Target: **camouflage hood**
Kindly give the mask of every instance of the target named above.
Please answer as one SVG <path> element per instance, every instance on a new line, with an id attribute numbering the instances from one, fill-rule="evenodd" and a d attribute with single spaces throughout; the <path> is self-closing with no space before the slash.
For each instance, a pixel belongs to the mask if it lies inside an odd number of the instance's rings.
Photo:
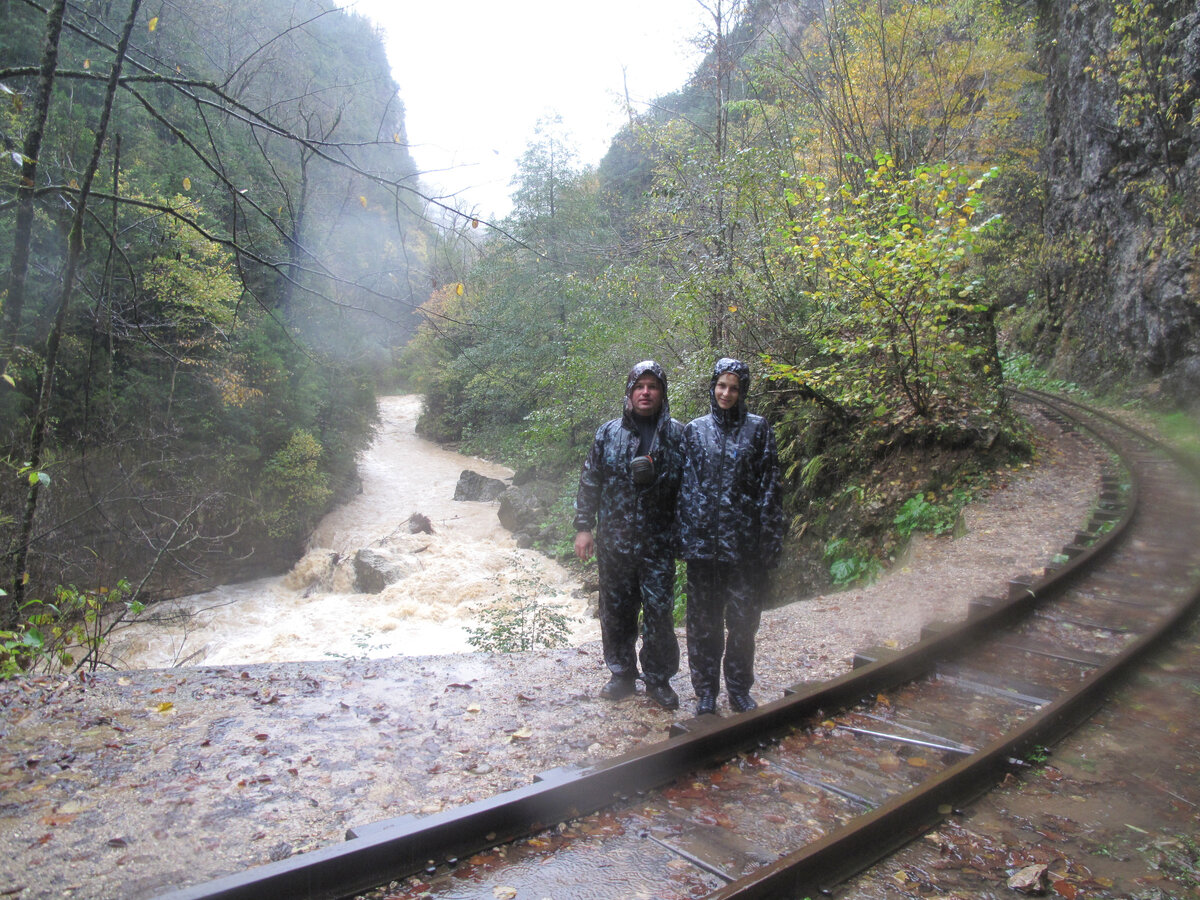
<path id="1" fill-rule="evenodd" d="M 662 405 L 658 414 L 655 429 L 661 439 L 667 426 L 671 420 L 668 396 L 668 383 L 665 371 L 658 363 L 652 360 L 645 360 L 634 365 L 630 371 L 626 381 L 624 403 L 622 420 L 627 428 L 634 431 L 633 414 L 630 396 L 634 386 L 640 377 L 647 373 L 653 374 L 661 383 L 663 391 Z"/>
<path id="2" fill-rule="evenodd" d="M 746 402 L 750 384 L 750 371 L 747 364 L 739 360 L 731 358 L 721 358 L 715 364 L 710 380 L 710 407 L 713 415 L 722 425 L 732 425 L 742 420 L 747 412 Z M 716 400 L 715 387 L 720 376 L 732 372 L 739 380 L 739 393 L 737 404 L 729 410 L 722 410 Z"/>

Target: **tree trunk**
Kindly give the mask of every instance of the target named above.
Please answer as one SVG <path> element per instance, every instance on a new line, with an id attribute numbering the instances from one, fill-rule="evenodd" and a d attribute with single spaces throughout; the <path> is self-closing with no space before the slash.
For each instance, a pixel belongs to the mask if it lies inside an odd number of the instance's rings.
<path id="1" fill-rule="evenodd" d="M 4 374 L 17 344 L 22 317 L 32 238 L 37 167 L 52 95 L 66 5 L 65 0 L 54 0 L 47 14 L 47 24 L 32 121 L 22 152 L 22 172 L 18 191 L 14 241 L 4 308 L 3 330 L 0 334 L 0 374 Z"/>
<path id="2" fill-rule="evenodd" d="M 54 384 L 58 353 L 73 292 L 74 280 L 83 248 L 83 226 L 92 183 L 99 165 L 123 64 L 141 0 L 131 0 L 130 9 L 114 59 L 99 123 L 96 130 L 92 157 L 83 173 L 68 240 L 68 250 L 60 302 L 48 340 L 42 382 L 35 411 L 30 444 L 30 470 L 36 473 L 40 465 L 48 427 L 50 406 L 54 395 Z M 8 615 L 13 618 L 24 601 L 25 571 L 31 542 L 41 480 L 35 477 L 31 482 L 12 560 L 13 590 Z"/>

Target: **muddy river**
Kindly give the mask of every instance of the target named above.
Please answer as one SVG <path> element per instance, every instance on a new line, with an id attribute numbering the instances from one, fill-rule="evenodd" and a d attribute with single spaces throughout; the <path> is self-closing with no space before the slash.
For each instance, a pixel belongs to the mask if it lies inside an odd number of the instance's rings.
<path id="1" fill-rule="evenodd" d="M 471 651 L 468 628 L 481 626 L 480 613 L 496 603 L 532 598 L 561 612 L 570 621 L 572 644 L 598 638 L 598 623 L 586 615 L 585 602 L 572 596 L 579 586 L 565 569 L 534 551 L 519 549 L 497 518 L 498 502 L 468 502 L 452 500 L 460 474 L 467 468 L 493 478 L 510 479 L 511 470 L 484 460 L 462 456 L 419 438 L 414 431 L 421 404 L 419 396 L 393 396 L 379 399 L 381 420 L 375 440 L 359 462 L 363 491 L 351 502 L 328 514 L 311 536 L 306 554 L 287 575 L 221 587 L 154 607 L 155 622 L 134 623 L 113 636 L 109 645 L 114 663 L 123 668 L 141 668 L 422 655 Z M 356 592 L 354 558 L 360 549 L 376 550 L 401 577 L 377 593 Z M 415 513 L 429 518 L 433 533 L 411 533 L 407 522 Z"/>

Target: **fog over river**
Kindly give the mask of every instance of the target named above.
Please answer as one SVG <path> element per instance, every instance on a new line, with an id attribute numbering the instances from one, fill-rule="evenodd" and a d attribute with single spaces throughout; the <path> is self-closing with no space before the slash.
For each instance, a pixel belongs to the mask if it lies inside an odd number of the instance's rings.
<path id="1" fill-rule="evenodd" d="M 585 602 L 570 595 L 579 586 L 561 566 L 531 550 L 521 550 L 497 519 L 498 502 L 466 502 L 452 500 L 460 474 L 465 468 L 493 478 L 509 479 L 511 470 L 480 459 L 461 456 L 415 436 L 415 425 L 422 401 L 417 395 L 380 398 L 381 421 L 375 440 L 359 461 L 363 493 L 323 519 L 309 540 L 308 552 L 287 575 L 224 587 L 155 606 L 150 614 L 171 620 L 166 624 L 136 623 L 111 636 L 109 649 L 119 667 L 136 668 L 312 660 L 334 657 L 374 657 L 471 652 L 465 627 L 478 624 L 477 612 L 504 598 L 538 595 L 540 602 L 555 605 L 573 622 L 573 643 L 599 638 L 598 622 L 585 616 Z M 379 593 L 355 593 L 354 556 L 365 547 L 381 552 L 406 574 Z M 433 534 L 409 533 L 408 520 L 415 513 L 429 518 Z"/>

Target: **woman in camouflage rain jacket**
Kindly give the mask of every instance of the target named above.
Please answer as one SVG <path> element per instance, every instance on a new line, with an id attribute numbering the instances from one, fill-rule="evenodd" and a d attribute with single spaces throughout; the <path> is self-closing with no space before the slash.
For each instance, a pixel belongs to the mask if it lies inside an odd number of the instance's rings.
<path id="1" fill-rule="evenodd" d="M 783 520 L 777 455 L 772 427 L 763 417 L 749 413 L 745 407 L 751 372 L 744 362 L 723 357 L 716 363 L 710 382 L 711 413 L 691 421 L 684 429 L 683 448 L 684 462 L 677 517 L 677 555 L 687 562 L 687 641 L 692 683 L 697 697 L 697 714 L 714 713 L 722 665 L 731 708 L 739 713 L 756 707 L 749 691 L 754 682 L 755 639 L 761 616 L 763 583 L 766 571 L 776 565 L 782 546 Z"/>
<path id="2" fill-rule="evenodd" d="M 641 667 L 648 696 L 666 709 L 676 709 L 679 701 L 668 681 L 678 671 L 679 650 L 673 622 L 674 564 L 671 541 L 681 469 L 680 443 L 683 426 L 670 417 L 665 371 L 655 362 L 647 360 L 634 366 L 627 379 L 623 416 L 606 422 L 598 430 L 582 471 L 575 505 L 576 553 L 583 560 L 596 553 L 600 586 L 599 608 L 604 658 L 612 677 L 600 693 L 607 699 L 618 700 L 633 693 L 638 669 L 635 653 L 639 610 L 642 618 Z"/>

